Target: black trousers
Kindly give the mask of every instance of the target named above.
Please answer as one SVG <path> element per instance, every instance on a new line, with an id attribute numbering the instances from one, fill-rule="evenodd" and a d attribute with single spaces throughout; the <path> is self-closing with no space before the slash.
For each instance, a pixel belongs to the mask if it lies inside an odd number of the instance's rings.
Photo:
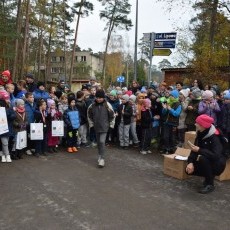
<path id="1" fill-rule="evenodd" d="M 219 175 L 224 171 L 226 164 L 226 159 L 224 158 L 219 159 L 218 161 L 214 163 L 210 161 L 207 157 L 203 156 L 199 156 L 199 161 L 196 161 L 194 164 L 194 170 L 193 175 L 199 176 L 203 176 L 205 179 L 205 183 L 208 185 L 213 185 L 214 183 L 214 177 Z"/>

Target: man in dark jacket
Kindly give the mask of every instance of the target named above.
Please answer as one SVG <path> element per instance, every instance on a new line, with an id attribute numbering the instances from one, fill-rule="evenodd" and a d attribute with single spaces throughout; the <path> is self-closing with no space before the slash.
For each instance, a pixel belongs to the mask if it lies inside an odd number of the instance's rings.
<path id="1" fill-rule="evenodd" d="M 26 83 L 28 91 L 29 92 L 34 92 L 37 88 L 37 86 L 35 82 L 34 81 L 34 77 L 32 73 L 28 73 L 25 75 L 26 79 Z"/>
<path id="2" fill-rule="evenodd" d="M 186 172 L 192 175 L 203 176 L 205 179 L 203 183 L 203 187 L 199 191 L 199 193 L 206 194 L 211 192 L 215 189 L 214 184 L 214 177 L 220 175 L 224 171 L 226 163 L 226 157 L 222 153 L 223 147 L 218 136 L 218 131 L 213 124 L 214 120 L 213 118 L 205 114 L 201 114 L 203 115 L 198 116 L 196 120 L 197 133 L 197 137 L 194 144 L 188 142 L 191 149 L 191 153 L 188 159 L 188 164 L 186 168 Z"/>

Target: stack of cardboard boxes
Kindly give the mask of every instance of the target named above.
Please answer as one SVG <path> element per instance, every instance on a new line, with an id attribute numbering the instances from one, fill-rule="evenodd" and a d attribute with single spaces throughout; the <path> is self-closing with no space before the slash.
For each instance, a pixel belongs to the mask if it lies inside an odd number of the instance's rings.
<path id="1" fill-rule="evenodd" d="M 188 178 L 188 176 L 185 171 L 185 169 L 187 165 L 187 161 L 184 159 L 185 160 L 180 159 L 180 160 L 174 158 L 178 156 L 188 157 L 190 153 L 190 149 L 187 142 L 189 141 L 194 144 L 196 136 L 196 132 L 194 131 L 190 131 L 185 133 L 185 137 L 184 148 L 177 148 L 176 152 L 174 154 L 168 155 L 164 155 L 164 174 L 165 174 L 178 179 L 184 179 Z M 226 180 L 230 180 L 230 160 L 228 160 L 224 172 L 219 176 L 215 178 L 219 180 L 221 181 Z"/>

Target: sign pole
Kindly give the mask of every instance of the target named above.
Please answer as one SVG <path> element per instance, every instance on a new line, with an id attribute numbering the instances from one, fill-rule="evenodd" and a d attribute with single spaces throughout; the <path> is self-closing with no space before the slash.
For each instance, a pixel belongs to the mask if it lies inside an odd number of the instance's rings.
<path id="1" fill-rule="evenodd" d="M 153 31 L 150 35 L 151 37 L 150 54 L 149 52 L 150 57 L 149 55 L 150 61 L 149 71 L 148 80 L 148 88 L 150 85 L 151 78 L 152 68 L 151 70 L 152 65 L 153 51 L 154 48 L 155 34 Z"/>

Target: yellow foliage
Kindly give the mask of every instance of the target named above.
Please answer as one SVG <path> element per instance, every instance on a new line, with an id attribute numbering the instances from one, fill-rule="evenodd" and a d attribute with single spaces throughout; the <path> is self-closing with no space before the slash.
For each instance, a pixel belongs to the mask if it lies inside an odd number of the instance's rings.
<path id="1" fill-rule="evenodd" d="M 121 52 L 116 52 L 108 54 L 107 53 L 106 62 L 106 75 L 110 77 L 111 79 L 111 81 L 116 81 L 116 77 L 122 74 L 123 70 L 124 70 L 123 57 Z"/>

